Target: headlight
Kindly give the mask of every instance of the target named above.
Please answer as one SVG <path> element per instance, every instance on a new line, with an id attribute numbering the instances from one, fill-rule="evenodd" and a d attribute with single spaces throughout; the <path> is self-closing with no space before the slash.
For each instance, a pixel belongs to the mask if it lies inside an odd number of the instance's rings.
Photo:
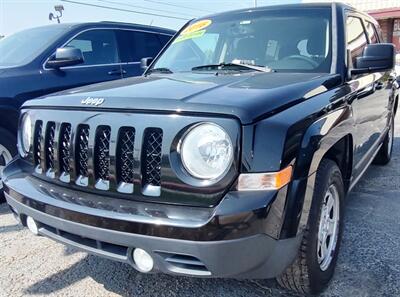
<path id="1" fill-rule="evenodd" d="M 23 118 L 22 120 L 20 130 L 21 128 L 21 146 L 23 150 L 24 153 L 28 153 L 31 147 L 32 143 L 32 124 L 30 116 L 27 113 Z"/>
<path id="2" fill-rule="evenodd" d="M 201 179 L 217 179 L 225 175 L 232 163 L 233 157 L 233 148 L 231 140 L 228 134 L 218 125 L 210 123 L 203 123 L 196 126 L 189 131 L 183 139 L 180 150 L 182 162 L 185 168 L 193 177 Z"/>

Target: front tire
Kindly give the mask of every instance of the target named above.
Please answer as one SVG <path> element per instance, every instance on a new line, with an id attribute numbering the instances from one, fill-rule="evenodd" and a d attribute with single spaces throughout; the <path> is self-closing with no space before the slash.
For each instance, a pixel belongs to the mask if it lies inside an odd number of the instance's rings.
<path id="1" fill-rule="evenodd" d="M 389 130 L 378 153 L 375 158 L 373 162 L 374 164 L 379 165 L 385 165 L 389 163 L 391 159 L 392 155 L 394 140 L 394 120 L 393 118 L 389 127 Z"/>
<path id="2" fill-rule="evenodd" d="M 0 128 L 0 203 L 5 202 L 4 193 L 3 195 L 2 174 L 5 167 L 12 159 L 17 153 L 16 144 L 16 140 L 15 138 L 10 132 L 3 128 Z"/>
<path id="3" fill-rule="evenodd" d="M 318 294 L 325 288 L 332 278 L 336 264 L 341 241 L 343 224 L 344 196 L 345 198 L 344 186 L 341 172 L 335 162 L 327 159 L 323 159 L 317 171 L 315 186 L 313 195 L 313 199 L 308 222 L 296 260 L 282 275 L 277 278 L 278 283 L 283 287 L 292 291 L 303 294 Z"/>

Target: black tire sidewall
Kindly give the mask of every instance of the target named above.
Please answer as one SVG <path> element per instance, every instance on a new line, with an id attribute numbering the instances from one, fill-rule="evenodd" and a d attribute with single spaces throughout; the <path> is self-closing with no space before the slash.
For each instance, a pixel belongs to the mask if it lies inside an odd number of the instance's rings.
<path id="1" fill-rule="evenodd" d="M 388 161 L 388 163 L 391 159 L 393 151 L 394 141 L 394 129 L 395 131 L 394 123 L 394 119 L 392 119 L 390 126 L 390 130 L 389 130 L 384 142 L 386 157 Z M 392 137 L 392 141 L 389 147 L 389 139 L 390 135 Z"/>
<path id="2" fill-rule="evenodd" d="M 391 159 L 393 151 L 394 142 L 393 140 L 391 144 L 391 147 L 389 147 L 389 134 L 390 136 L 390 133 L 394 140 L 394 128 L 395 130 L 394 123 L 394 117 L 390 122 L 390 129 L 386 135 L 382 143 L 382 145 L 375 158 L 373 162 L 373 164 L 380 165 L 385 165 L 389 163 Z"/>
<path id="3" fill-rule="evenodd" d="M 317 173 L 312 205 L 309 218 L 309 229 L 308 248 L 306 254 L 306 259 L 309 270 L 309 276 L 311 293 L 317 293 L 323 290 L 330 281 L 334 273 L 341 241 L 343 231 L 344 205 L 344 196 L 345 198 L 344 186 L 341 172 L 335 162 L 328 160 L 323 160 Z M 339 195 L 340 205 L 339 209 L 340 213 L 339 222 L 339 232 L 336 247 L 332 261 L 328 269 L 324 271 L 321 270 L 318 262 L 317 251 L 318 233 L 322 207 L 325 196 L 328 189 L 333 183 L 336 187 Z"/>
<path id="4" fill-rule="evenodd" d="M 13 157 L 18 154 L 17 153 L 16 141 L 17 141 L 15 136 L 7 130 L 3 128 L 0 127 L 0 144 L 4 146 L 11 154 Z M 0 203 L 3 202 L 4 202 L 3 190 L 1 188 L 0 190 Z"/>

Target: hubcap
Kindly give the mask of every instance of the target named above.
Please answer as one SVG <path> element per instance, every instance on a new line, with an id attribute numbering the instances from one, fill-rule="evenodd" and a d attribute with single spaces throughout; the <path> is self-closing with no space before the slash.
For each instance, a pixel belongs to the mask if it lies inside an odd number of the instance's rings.
<path id="1" fill-rule="evenodd" d="M 0 188 L 1 190 L 3 186 L 2 181 L 3 171 L 6 165 L 12 160 L 12 156 L 10 152 L 4 146 L 0 144 Z"/>
<path id="2" fill-rule="evenodd" d="M 318 262 L 322 271 L 324 271 L 328 269 L 332 261 L 336 247 L 339 233 L 340 207 L 339 193 L 335 185 L 331 185 L 325 195 L 322 207 L 318 235 L 317 254 L 318 258 Z"/>

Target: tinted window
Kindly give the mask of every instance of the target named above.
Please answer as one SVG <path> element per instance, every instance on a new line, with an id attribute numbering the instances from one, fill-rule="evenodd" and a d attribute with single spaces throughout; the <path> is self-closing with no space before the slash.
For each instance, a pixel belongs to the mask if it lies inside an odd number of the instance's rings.
<path id="1" fill-rule="evenodd" d="M 191 71 L 195 67 L 209 64 L 232 63 L 237 63 L 266 66 L 278 71 L 297 72 L 329 72 L 331 64 L 331 31 L 330 20 L 331 14 L 329 9 L 311 8 L 284 10 L 258 11 L 216 16 L 208 19 L 192 21 L 174 40 L 156 63 L 153 68 L 168 68 L 174 72 L 185 71 Z"/>
<path id="2" fill-rule="evenodd" d="M 159 35 L 158 36 L 163 47 L 172 37 L 173 36 L 161 34 Z"/>
<path id="3" fill-rule="evenodd" d="M 84 65 L 92 65 L 105 64 L 118 63 L 119 61 L 117 46 L 116 41 L 115 34 L 113 30 L 92 30 L 81 33 L 66 45 L 71 46 L 79 49 L 82 51 L 84 59 Z"/>
<path id="4" fill-rule="evenodd" d="M 124 30 L 118 31 L 118 39 L 120 47 L 121 62 L 137 62 L 141 60 L 141 58 L 148 57 L 155 57 L 161 49 L 162 45 L 159 38 L 157 34 L 143 32 Z"/>
<path id="5" fill-rule="evenodd" d="M 0 42 L 0 66 L 15 66 L 29 63 L 60 37 L 66 31 L 66 27 L 61 26 L 52 26 L 28 29 L 3 38 Z"/>
<path id="6" fill-rule="evenodd" d="M 350 50 L 351 57 L 354 67 L 356 63 L 356 58 L 362 55 L 364 49 L 367 44 L 367 39 L 360 19 L 355 17 L 347 17 L 347 49 Z"/>
<path id="7" fill-rule="evenodd" d="M 372 43 L 377 43 L 379 42 L 378 39 L 375 27 L 372 23 L 367 21 L 366 23 L 366 27 L 367 33 L 371 44 Z"/>

